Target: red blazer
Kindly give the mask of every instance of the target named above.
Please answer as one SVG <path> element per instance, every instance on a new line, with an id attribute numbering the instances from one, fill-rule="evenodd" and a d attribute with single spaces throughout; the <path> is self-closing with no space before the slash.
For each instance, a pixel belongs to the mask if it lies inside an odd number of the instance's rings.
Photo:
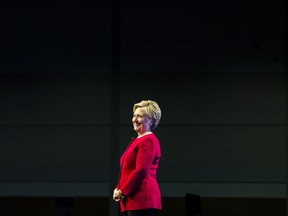
<path id="1" fill-rule="evenodd" d="M 152 133 L 143 136 L 139 138 L 134 139 L 128 146 L 126 150 L 123 154 L 120 159 L 120 171 L 118 183 L 116 188 L 120 189 L 123 194 L 127 196 L 124 200 L 120 202 L 120 206 L 121 212 L 128 210 L 134 210 L 151 208 L 160 209 L 162 208 L 161 203 L 161 196 L 159 187 L 157 181 L 156 177 L 157 171 L 158 166 L 161 155 L 161 151 L 159 142 L 156 136 Z"/>

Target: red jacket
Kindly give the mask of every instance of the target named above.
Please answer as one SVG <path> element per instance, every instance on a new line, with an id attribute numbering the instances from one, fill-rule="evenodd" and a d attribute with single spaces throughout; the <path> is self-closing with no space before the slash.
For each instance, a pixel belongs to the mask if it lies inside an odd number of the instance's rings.
<path id="1" fill-rule="evenodd" d="M 116 188 L 120 189 L 123 194 L 127 196 L 124 200 L 120 202 L 120 206 L 121 212 L 128 210 L 146 209 L 149 208 L 161 209 L 161 196 L 159 187 L 157 181 L 156 177 L 157 171 L 158 166 L 161 155 L 161 151 L 159 142 L 156 136 L 152 133 L 143 136 L 139 138 L 134 139 L 128 146 L 126 150 L 123 154 L 120 159 L 120 171 L 118 183 Z"/>

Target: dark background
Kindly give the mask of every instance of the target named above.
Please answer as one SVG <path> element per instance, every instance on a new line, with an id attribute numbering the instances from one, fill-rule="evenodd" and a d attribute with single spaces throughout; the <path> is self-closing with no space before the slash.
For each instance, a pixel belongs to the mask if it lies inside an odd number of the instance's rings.
<path id="1" fill-rule="evenodd" d="M 124 73 L 149 72 L 200 72 L 204 71 L 215 72 L 276 71 L 283 70 L 285 47 L 285 2 L 280 0 L 272 2 L 256 1 L 177 1 L 148 1 L 144 3 L 131 1 L 60 1 L 54 2 L 24 1 L 2 1 L 1 6 L 1 73 L 41 73 L 58 74 L 107 73 L 111 72 L 111 59 L 114 53 L 120 52 L 120 71 Z"/>
<path id="2" fill-rule="evenodd" d="M 269 198 L 286 199 L 287 177 L 287 99 L 285 2 L 280 0 L 271 2 L 259 1 L 141 1 L 59 1 L 55 2 L 31 1 L 1 1 L 0 6 L 1 25 L 0 64 L 0 196 L 5 197 L 47 197 L 109 197 L 116 182 L 118 170 L 118 158 L 134 133 L 130 124 L 133 104 L 144 99 L 157 100 L 164 115 L 156 132 L 161 142 L 163 156 L 158 178 L 164 198 L 183 198 L 186 193 L 198 194 L 202 197 L 231 198 Z M 271 208 L 281 215 L 285 206 Z M 111 202 L 108 206 L 110 213 L 117 210 Z"/>

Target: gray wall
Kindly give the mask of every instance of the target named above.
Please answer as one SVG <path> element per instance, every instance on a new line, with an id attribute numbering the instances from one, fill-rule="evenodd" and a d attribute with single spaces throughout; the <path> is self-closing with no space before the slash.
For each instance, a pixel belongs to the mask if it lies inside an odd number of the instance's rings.
<path id="1" fill-rule="evenodd" d="M 164 196 L 183 196 L 187 193 L 196 193 L 206 196 L 248 196 L 281 197 L 285 196 L 286 153 L 285 126 L 285 73 L 249 73 L 240 73 L 148 74 L 121 74 L 119 98 L 119 139 L 117 144 L 111 144 L 110 119 L 114 108 L 110 106 L 110 77 L 106 74 L 72 75 L 52 76 L 54 75 L 28 76 L 2 75 L 1 84 L 1 125 L 0 129 L 1 139 L 0 155 L 1 161 L 0 169 L 1 175 L 2 195 L 79 195 L 109 195 L 111 167 L 119 158 L 111 159 L 112 146 L 118 146 L 120 156 L 131 137 L 135 135 L 130 124 L 133 104 L 143 99 L 152 99 L 158 101 L 162 109 L 163 115 L 159 128 L 155 131 L 161 142 L 163 154 L 159 171 L 159 179 Z"/>

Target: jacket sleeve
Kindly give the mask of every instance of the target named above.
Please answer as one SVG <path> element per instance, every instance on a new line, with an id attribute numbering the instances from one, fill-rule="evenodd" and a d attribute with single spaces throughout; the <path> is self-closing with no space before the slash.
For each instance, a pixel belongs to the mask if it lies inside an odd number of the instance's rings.
<path id="1" fill-rule="evenodd" d="M 136 190 L 140 185 L 144 179 L 148 174 L 153 160 L 155 156 L 155 146 L 153 142 L 153 139 L 149 138 L 146 139 L 142 141 L 144 142 L 139 143 L 137 156 L 136 161 L 136 167 L 130 175 L 128 179 L 125 183 L 125 184 L 120 187 L 121 192 L 126 196 L 128 196 Z"/>

